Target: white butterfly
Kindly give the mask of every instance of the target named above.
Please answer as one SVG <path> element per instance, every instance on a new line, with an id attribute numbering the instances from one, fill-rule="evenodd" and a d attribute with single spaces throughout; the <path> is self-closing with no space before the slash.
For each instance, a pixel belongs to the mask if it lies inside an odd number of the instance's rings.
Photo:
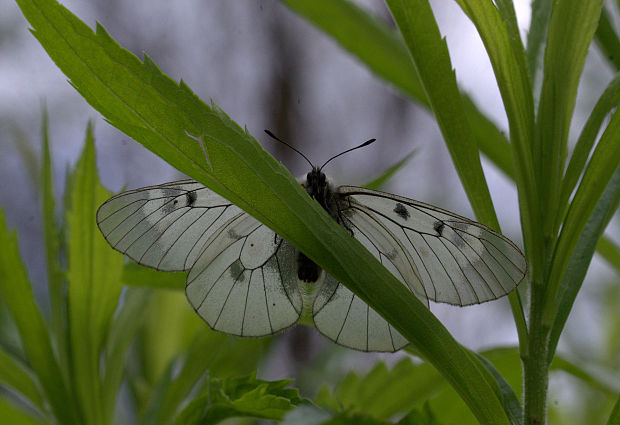
<path id="1" fill-rule="evenodd" d="M 357 350 L 393 352 L 407 345 L 408 341 L 383 318 L 352 292 L 281 237 L 238 207 L 196 181 L 183 180 L 121 193 L 105 202 L 96 213 L 98 226 L 110 245 L 140 264 L 164 271 L 190 271 L 186 283 L 186 295 L 194 309 L 213 329 L 233 335 L 254 337 L 272 335 L 297 323 L 302 316 L 311 318 L 319 331 L 334 342 Z M 496 299 L 510 293 L 524 278 L 527 267 L 523 254 L 510 240 L 481 224 L 436 207 L 396 195 L 350 186 L 331 187 L 320 167 L 313 167 L 301 184 L 322 206 L 425 304 L 430 300 L 464 306 Z"/>

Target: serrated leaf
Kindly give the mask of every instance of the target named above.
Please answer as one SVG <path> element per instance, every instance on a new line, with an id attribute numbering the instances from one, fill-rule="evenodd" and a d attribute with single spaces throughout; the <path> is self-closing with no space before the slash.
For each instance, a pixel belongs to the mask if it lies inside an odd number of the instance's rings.
<path id="1" fill-rule="evenodd" d="M 315 399 L 315 403 L 320 406 L 326 407 L 333 411 L 339 411 L 343 410 L 356 412 L 379 419 L 388 419 L 396 415 L 408 412 L 415 406 L 433 395 L 446 384 L 437 373 L 428 364 L 414 365 L 409 358 L 405 358 L 389 370 L 383 362 L 378 362 L 368 374 L 362 377 L 353 372 L 348 374 L 331 392 L 326 386 L 320 390 Z"/>
<path id="2" fill-rule="evenodd" d="M 69 257 L 67 274 L 68 284 L 68 320 L 73 371 L 72 378 L 85 422 L 93 425 L 106 423 L 112 412 L 103 410 L 100 371 L 100 358 L 104 342 L 107 337 L 109 323 L 116 308 L 122 286 L 121 277 L 124 256 L 109 249 L 106 241 L 99 233 L 94 219 L 97 208 L 111 195 L 99 183 L 96 166 L 94 144 L 91 129 L 89 125 L 84 149 L 75 169 L 71 206 L 71 210 L 67 212 Z"/>
<path id="3" fill-rule="evenodd" d="M 194 398 L 180 414 L 174 424 L 183 425 L 202 425 L 215 424 L 225 419 L 235 417 L 248 417 L 265 419 L 280 420 L 289 411 L 304 401 L 300 398 L 296 389 L 285 388 L 291 381 L 270 381 L 257 380 L 254 375 L 242 378 L 231 378 L 223 380 L 212 378 L 209 382 L 208 391 Z"/>
<path id="4" fill-rule="evenodd" d="M 203 183 L 236 204 L 288 240 L 382 315 L 447 377 L 478 413 L 493 421 L 501 409 L 488 382 L 482 376 L 475 360 L 469 357 L 441 324 L 410 291 L 405 288 L 378 260 L 340 226 L 307 194 L 282 165 L 275 161 L 239 126 L 222 113 L 206 106 L 183 84 L 177 84 L 162 73 L 147 59 L 143 62 L 121 47 L 98 25 L 96 34 L 66 9 L 53 0 L 18 0 L 18 4 L 35 30 L 35 34 L 59 67 L 67 74 L 80 93 L 114 125 L 168 161 L 179 170 Z M 209 162 L 204 161 L 205 151 Z"/>
<path id="5" fill-rule="evenodd" d="M 236 338 L 208 330 L 201 330 L 195 337 L 193 342 L 187 350 L 184 361 L 177 375 L 167 383 L 159 399 L 152 399 L 147 409 L 155 419 L 152 423 L 163 424 L 171 423 L 193 388 L 203 379 L 205 373 L 214 378 L 219 378 L 246 373 L 256 368 L 263 352 L 269 344 L 269 339 L 244 339 Z"/>

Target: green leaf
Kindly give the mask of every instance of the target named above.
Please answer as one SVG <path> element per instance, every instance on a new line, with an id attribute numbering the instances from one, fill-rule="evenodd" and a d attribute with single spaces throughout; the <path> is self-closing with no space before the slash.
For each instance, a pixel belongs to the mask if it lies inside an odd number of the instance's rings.
<path id="1" fill-rule="evenodd" d="M 620 273 L 620 247 L 611 240 L 603 235 L 597 242 L 596 250 L 616 271 Z"/>
<path id="2" fill-rule="evenodd" d="M 179 409 L 192 390 L 207 372 L 211 376 L 220 378 L 247 373 L 256 369 L 261 358 L 269 343 L 269 339 L 241 339 L 208 330 L 200 330 L 187 350 L 183 364 L 176 377 L 166 384 L 159 399 L 152 398 L 146 411 L 146 416 L 154 418 L 150 423 L 165 424 L 171 424 Z M 175 364 L 173 359 L 170 365 Z"/>
<path id="3" fill-rule="evenodd" d="M 148 268 L 141 266 L 133 262 L 124 265 L 122 276 L 123 284 L 140 287 L 147 287 L 155 289 L 162 289 L 184 291 L 187 272 L 180 273 L 164 272 Z"/>
<path id="4" fill-rule="evenodd" d="M 283 3 L 318 27 L 358 59 L 379 77 L 384 79 L 424 106 L 430 109 L 430 105 L 401 37 L 383 22 L 367 13 L 352 2 L 344 0 L 282 0 Z M 475 135 L 480 149 L 490 159 L 504 172 L 511 175 L 512 161 L 508 142 L 505 136 L 476 106 L 468 96 L 463 95 L 465 110 L 468 120 Z"/>
<path id="5" fill-rule="evenodd" d="M 20 394 L 37 409 L 39 414 L 45 412 L 44 400 L 39 390 L 37 382 L 31 370 L 19 360 L 4 350 L 0 348 L 0 382 L 4 386 L 8 387 Z"/>
<path id="6" fill-rule="evenodd" d="M 549 339 L 548 362 L 552 359 L 562 331 L 584 279 L 595 251 L 601 243 L 601 236 L 617 209 L 620 202 L 620 168 L 617 168 L 601 197 L 582 230 L 577 243 L 569 261 L 560 286 L 557 312 L 554 316 L 553 323 Z"/>
<path id="7" fill-rule="evenodd" d="M 609 12 L 605 6 L 603 6 L 597 29 L 596 28 L 595 39 L 602 52 L 616 71 L 620 69 L 620 41 L 614 29 Z"/>
<path id="8" fill-rule="evenodd" d="M 65 424 L 78 424 L 75 413 L 72 409 L 73 405 L 63 376 L 52 348 L 49 332 L 40 311 L 35 302 L 25 266 L 20 258 L 16 233 L 9 234 L 4 217 L 4 212 L 0 210 L 0 258 L 0 295 L 6 304 L 18 329 L 21 340 L 29 365 L 37 376 L 48 400 L 51 408 L 59 422 Z"/>
<path id="9" fill-rule="evenodd" d="M 527 57 L 528 67 L 530 74 L 530 79 L 533 83 L 539 66 L 540 57 L 541 50 L 544 45 L 547 33 L 547 29 L 552 5 L 552 0 L 533 0 L 531 3 L 531 20 L 527 38 Z"/>
<path id="10" fill-rule="evenodd" d="M 316 396 L 315 403 L 320 406 L 326 407 L 334 411 L 346 410 L 359 413 L 379 419 L 388 419 L 398 414 L 406 413 L 423 401 L 433 396 L 445 383 L 438 373 L 427 364 L 414 365 L 409 358 L 404 358 L 389 371 L 384 362 L 378 362 L 368 374 L 362 377 L 353 372 L 349 373 L 332 392 L 327 387 L 323 387 Z"/>
<path id="11" fill-rule="evenodd" d="M 3 397 L 0 397 L 0 416 L 4 423 L 12 425 L 38 425 L 49 424 L 49 422 L 43 421 L 34 417 L 20 409 L 15 406 L 9 402 Z"/>
<path id="12" fill-rule="evenodd" d="M 614 406 L 609 418 L 607 425 L 614 425 L 620 423 L 620 395 L 619 395 Z"/>
<path id="13" fill-rule="evenodd" d="M 556 316 L 562 294 L 559 293 L 561 283 L 564 278 L 571 257 L 585 227 L 609 182 L 620 164 L 620 110 L 616 110 L 595 149 L 571 203 L 559 237 L 550 268 L 548 282 L 545 294 L 544 321 L 551 327 Z"/>
<path id="14" fill-rule="evenodd" d="M 50 147 L 47 110 L 45 108 L 42 113 L 42 156 L 39 185 L 42 193 L 42 213 L 49 295 L 50 299 L 52 319 L 52 330 L 58 342 L 58 349 L 61 363 L 66 370 L 68 363 L 68 351 L 65 330 L 66 312 L 64 308 L 63 289 L 63 271 L 59 262 L 61 235 L 56 220 L 53 181 L 53 168 L 50 153 Z"/>
<path id="15" fill-rule="evenodd" d="M 387 2 L 408 47 L 418 75 L 423 84 L 430 103 L 459 176 L 478 220 L 496 229 L 499 227 L 480 162 L 477 143 L 465 114 L 464 103 L 461 98 L 445 41 L 442 39 L 431 9 L 427 1 L 415 0 L 410 1 L 395 0 Z"/>
<path id="16" fill-rule="evenodd" d="M 620 373 L 616 371 L 594 365 L 581 361 L 570 361 L 567 357 L 560 355 L 555 356 L 551 365 L 551 370 L 560 370 L 580 379 L 587 383 L 593 388 L 601 391 L 613 396 L 620 393 Z"/>
<path id="17" fill-rule="evenodd" d="M 535 170 L 531 150 L 534 127 L 534 104 L 524 50 L 520 37 L 514 9 L 510 1 L 498 1 L 498 8 L 490 1 L 456 0 L 475 25 L 482 39 L 494 70 L 509 124 L 512 154 L 516 166 L 512 175 L 515 180 L 519 194 L 519 205 L 526 256 L 531 263 L 530 270 L 540 270 L 540 260 L 542 259 L 538 205 L 538 193 L 535 178 Z M 526 321 L 518 292 L 514 292 L 509 299 L 523 351 L 528 344 L 528 337 Z M 499 229 L 499 224 L 493 223 L 492 227 Z M 459 143 L 457 138 L 453 143 Z"/>
<path id="18" fill-rule="evenodd" d="M 89 125 L 84 149 L 76 167 L 71 198 L 71 210 L 67 212 L 69 257 L 68 258 L 68 320 L 73 371 L 72 376 L 73 382 L 85 422 L 93 425 L 106 423 L 111 411 L 103 411 L 100 372 L 100 359 L 104 342 L 107 337 L 109 324 L 117 304 L 122 286 L 121 279 L 124 257 L 111 249 L 96 227 L 95 214 L 98 206 L 109 197 L 109 192 L 102 187 L 98 180 L 92 131 Z"/>
<path id="19" fill-rule="evenodd" d="M 406 288 L 369 252 L 340 226 L 309 196 L 284 167 L 267 154 L 254 139 L 216 107 L 209 108 L 194 95 L 184 83 L 177 84 L 159 70 L 148 57 L 142 62 L 121 47 L 98 25 L 97 35 L 66 9 L 53 0 L 18 0 L 18 4 L 35 30 L 35 34 L 55 62 L 66 74 L 82 95 L 114 125 L 169 162 L 179 170 L 203 183 L 236 204 L 288 240 L 382 315 L 436 367 L 487 422 L 506 423 L 505 416 L 498 422 L 501 406 L 489 382 L 485 380 L 475 360 L 469 357 L 441 324 L 411 292 Z"/>
<path id="20" fill-rule="evenodd" d="M 610 112 L 620 104 L 620 75 L 617 75 L 609 84 L 597 102 L 590 115 L 582 131 L 572 154 L 563 179 L 559 203 L 559 213 L 557 218 L 559 224 L 565 218 L 565 211 L 568 205 L 568 201 L 583 171 L 603 122 Z M 559 227 L 558 223 L 555 227 Z"/>
<path id="21" fill-rule="evenodd" d="M 378 190 L 382 188 L 385 184 L 388 181 L 403 167 L 404 167 L 417 152 L 417 148 L 413 150 L 403 158 L 396 163 L 391 166 L 380 175 L 371 181 L 363 185 L 363 187 L 374 190 Z"/>
<path id="22" fill-rule="evenodd" d="M 202 425 L 215 424 L 225 419 L 235 417 L 247 417 L 278 420 L 282 419 L 284 414 L 303 402 L 296 389 L 284 388 L 291 382 L 287 380 L 279 381 L 268 381 L 258 380 L 253 376 L 242 378 L 230 378 L 223 380 L 212 378 L 209 382 L 208 391 L 194 398 L 181 413 L 174 423 L 180 425 Z"/>
<path id="23" fill-rule="evenodd" d="M 125 291 L 123 305 L 115 316 L 110 326 L 110 330 L 105 352 L 105 359 L 103 363 L 102 404 L 104 412 L 114 412 L 115 404 L 122 381 L 125 369 L 125 359 L 131 344 L 145 317 L 143 309 L 152 293 L 148 290 L 138 288 Z"/>
<path id="24" fill-rule="evenodd" d="M 599 20 L 603 0 L 584 1 L 580 0 L 566 0 L 554 3 L 551 14 L 544 64 L 544 75 L 537 119 L 534 153 L 537 173 L 537 181 L 540 187 L 540 199 L 543 222 L 542 230 L 547 244 L 546 249 L 555 241 L 559 223 L 554 222 L 558 210 L 562 176 L 565 166 L 567 139 L 579 81 L 587 53 Z"/>
<path id="25" fill-rule="evenodd" d="M 399 421 L 397 425 L 440 425 L 442 424 L 436 417 L 428 403 L 424 403 L 423 409 L 414 409 L 403 418 Z"/>
<path id="26" fill-rule="evenodd" d="M 483 356 L 474 352 L 471 353 L 475 354 L 482 362 L 482 363 L 496 382 L 500 392 L 502 404 L 507 415 L 512 425 L 523 425 L 523 418 L 522 407 L 516 394 L 511 386 L 490 361 Z"/>
<path id="27" fill-rule="evenodd" d="M 39 189 L 38 185 L 40 182 L 40 169 L 37 154 L 33 148 L 33 144 L 26 133 L 22 129 L 16 125 L 11 125 L 11 131 L 12 135 L 11 139 L 19 154 L 28 174 L 32 186 L 35 190 Z"/>

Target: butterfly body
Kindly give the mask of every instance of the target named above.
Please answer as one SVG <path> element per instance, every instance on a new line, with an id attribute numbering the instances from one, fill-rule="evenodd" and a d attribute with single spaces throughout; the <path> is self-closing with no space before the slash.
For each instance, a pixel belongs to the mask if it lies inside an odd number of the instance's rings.
<path id="1" fill-rule="evenodd" d="M 164 271 L 189 270 L 185 294 L 196 312 L 215 330 L 239 336 L 264 336 L 279 332 L 307 318 L 323 334 L 338 344 L 364 351 L 396 351 L 409 343 L 391 325 L 355 294 L 288 242 L 238 207 L 196 181 L 184 180 L 122 193 L 105 202 L 96 213 L 99 228 L 110 245 L 140 264 Z M 398 279 L 426 305 L 431 300 L 459 305 L 470 305 L 498 298 L 513 290 L 526 274 L 526 262 L 518 248 L 509 240 L 483 225 L 439 208 L 403 197 L 352 186 L 333 187 L 320 169 L 314 167 L 301 183 L 310 196 L 356 239 L 360 242 Z"/>

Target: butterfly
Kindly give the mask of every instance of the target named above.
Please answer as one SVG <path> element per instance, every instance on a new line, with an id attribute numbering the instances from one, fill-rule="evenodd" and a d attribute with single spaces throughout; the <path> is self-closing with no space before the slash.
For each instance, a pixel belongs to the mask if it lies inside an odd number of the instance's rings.
<path id="1" fill-rule="evenodd" d="M 338 344 L 361 351 L 395 352 L 409 343 L 397 330 L 356 295 L 275 232 L 229 201 L 194 180 L 182 180 L 124 192 L 109 199 L 98 209 L 96 217 L 99 228 L 110 245 L 139 264 L 163 271 L 189 271 L 185 291 L 190 304 L 212 329 L 233 335 L 258 337 L 275 334 L 299 322 L 301 318 L 310 318 L 319 332 Z M 347 152 L 371 144 L 373 139 L 333 157 L 320 167 L 314 167 L 300 182 L 310 196 L 314 199 L 416 296 L 428 306 L 429 300 L 463 306 L 494 300 L 511 292 L 523 279 L 527 270 L 526 260 L 517 246 L 504 236 L 481 224 L 437 207 L 400 196 L 353 186 L 333 186 L 321 169 L 331 160 Z M 303 154 L 268 132 L 272 137 Z"/>

